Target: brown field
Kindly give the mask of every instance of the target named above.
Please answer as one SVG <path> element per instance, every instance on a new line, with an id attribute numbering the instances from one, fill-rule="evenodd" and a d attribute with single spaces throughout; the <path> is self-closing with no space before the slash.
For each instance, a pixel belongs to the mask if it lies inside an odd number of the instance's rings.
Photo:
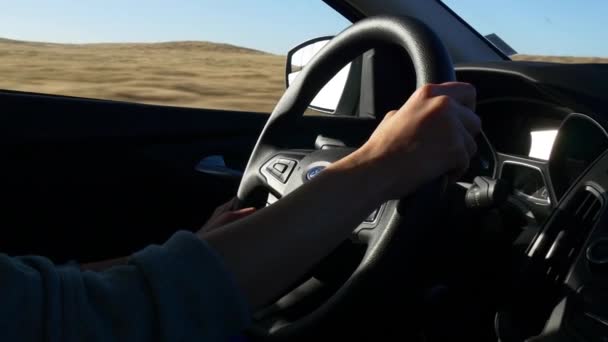
<path id="1" fill-rule="evenodd" d="M 28 42 L 0 39 L 0 89 L 6 89 L 96 98 L 181 106 L 270 112 L 284 89 L 284 57 L 229 45 L 205 42 L 131 43 L 95 44 L 59 44 Z M 556 57 L 517 55 L 514 59 L 564 62 L 569 63 L 608 63 L 608 59 L 596 58 Z"/>
<path id="2" fill-rule="evenodd" d="M 526 55 L 521 54 L 512 56 L 510 58 L 514 60 L 529 61 L 549 62 L 562 63 L 608 63 L 608 58 L 594 57 L 585 57 L 559 56 L 561 57 L 553 56 L 548 56 Z"/>
<path id="3" fill-rule="evenodd" d="M 105 99 L 130 101 L 169 105 L 270 112 L 284 89 L 284 57 L 229 45 L 203 42 L 195 42 L 95 44 L 52 44 L 15 41 L 0 39 L 0 89 L 7 89 Z"/>

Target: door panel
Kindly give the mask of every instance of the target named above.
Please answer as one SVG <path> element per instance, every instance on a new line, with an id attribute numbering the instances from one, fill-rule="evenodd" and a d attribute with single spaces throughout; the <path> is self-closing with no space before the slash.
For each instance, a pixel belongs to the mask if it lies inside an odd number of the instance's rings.
<path id="1" fill-rule="evenodd" d="M 11 255 L 38 254 L 48 256 L 58 262 L 74 259 L 85 261 L 130 254 L 150 243 L 161 243 L 177 229 L 196 229 L 202 224 L 214 208 L 235 194 L 239 181 L 223 179 L 197 172 L 193 167 L 207 155 L 223 155 L 229 166 L 242 169 L 267 118 L 266 114 L 168 107 L 2 91 L 0 95 L 0 141 L 5 158 L 0 174 L 0 183 L 6 200 L 0 214 L 0 224 L 3 228 L 0 250 Z"/>

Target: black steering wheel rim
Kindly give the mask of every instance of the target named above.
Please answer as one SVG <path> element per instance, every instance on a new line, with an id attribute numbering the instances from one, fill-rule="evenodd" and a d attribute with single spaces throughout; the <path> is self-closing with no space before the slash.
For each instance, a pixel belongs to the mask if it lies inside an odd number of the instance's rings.
<path id="1" fill-rule="evenodd" d="M 388 44 L 402 47 L 409 54 L 415 70 L 417 87 L 432 83 L 441 83 L 455 80 L 454 68 L 447 50 L 439 38 L 427 25 L 416 19 L 408 17 L 378 16 L 368 18 L 355 23 L 328 42 L 301 71 L 299 75 L 280 99 L 268 120 L 260 136 L 252 153 L 239 188 L 237 196 L 241 202 L 246 203 L 256 190 L 267 185 L 261 169 L 278 149 L 276 129 L 292 123 L 303 114 L 309 104 L 320 89 L 345 65 L 353 59 L 371 49 Z M 440 185 L 439 181 L 421 189 L 410 199 L 386 203 L 386 212 L 382 229 L 369 244 L 367 252 L 358 268 L 340 289 L 326 302 L 307 316 L 270 334 L 275 338 L 292 338 L 309 329 L 322 318 L 344 309 L 346 303 L 353 301 L 369 281 L 373 281 L 374 275 L 385 263 L 392 251 L 396 251 L 393 245 L 403 238 L 398 236 L 398 227 L 404 225 L 405 221 L 412 221 L 416 213 L 423 209 L 415 207 L 417 203 L 426 203 L 438 197 Z"/>

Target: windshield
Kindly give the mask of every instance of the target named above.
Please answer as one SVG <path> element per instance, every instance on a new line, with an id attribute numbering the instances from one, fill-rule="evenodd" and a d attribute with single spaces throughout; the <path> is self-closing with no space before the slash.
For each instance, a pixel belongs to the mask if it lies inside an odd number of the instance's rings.
<path id="1" fill-rule="evenodd" d="M 605 41 L 608 30 L 606 19 L 608 12 L 608 0 L 511 0 L 507 1 L 489 0 L 442 0 L 445 4 L 475 29 L 513 59 L 539 60 L 553 62 L 608 63 L 608 45 Z"/>

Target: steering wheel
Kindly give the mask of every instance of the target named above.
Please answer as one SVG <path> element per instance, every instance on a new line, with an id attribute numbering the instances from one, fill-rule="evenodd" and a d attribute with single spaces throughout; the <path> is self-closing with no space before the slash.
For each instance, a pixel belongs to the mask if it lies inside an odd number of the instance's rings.
<path id="1" fill-rule="evenodd" d="M 394 45 L 403 48 L 409 55 L 415 71 L 417 88 L 429 83 L 440 83 L 455 80 L 454 68 L 448 52 L 439 38 L 428 26 L 418 20 L 408 17 L 379 16 L 365 19 L 355 23 L 328 42 L 301 71 L 299 75 L 282 96 L 268 120 L 253 150 L 238 190 L 238 197 L 241 203 L 252 203 L 259 194 L 271 194 L 279 198 L 294 190 L 313 177 L 327 165 L 350 153 L 354 149 L 342 148 L 321 149 L 312 152 L 293 149 L 289 149 L 289 132 L 317 93 L 339 70 L 356 57 L 371 49 L 387 45 Z M 352 233 L 367 246 L 366 253 L 356 270 L 331 298 L 313 312 L 291 324 L 271 333 L 272 337 L 294 337 L 312 328 L 319 322 L 346 310 L 351 310 L 363 291 L 378 286 L 382 273 L 401 265 L 393 263 L 398 259 L 403 262 L 404 252 L 403 241 L 417 241 L 430 213 L 433 204 L 438 202 L 442 187 L 441 180 L 437 180 L 417 190 L 408 198 L 387 202 L 380 208 L 382 215 L 359 227 Z"/>

